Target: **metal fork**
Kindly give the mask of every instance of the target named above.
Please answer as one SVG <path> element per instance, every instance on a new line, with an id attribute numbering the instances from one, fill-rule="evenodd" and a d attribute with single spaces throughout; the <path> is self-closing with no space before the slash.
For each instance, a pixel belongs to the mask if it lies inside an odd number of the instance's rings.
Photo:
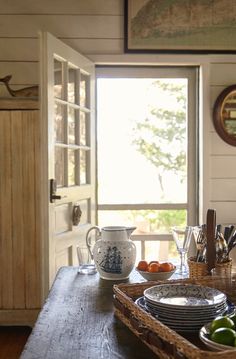
<path id="1" fill-rule="evenodd" d="M 197 237 L 196 242 L 197 249 L 196 262 L 203 262 L 205 261 L 205 257 L 206 241 L 206 225 L 202 225 L 199 230 Z"/>

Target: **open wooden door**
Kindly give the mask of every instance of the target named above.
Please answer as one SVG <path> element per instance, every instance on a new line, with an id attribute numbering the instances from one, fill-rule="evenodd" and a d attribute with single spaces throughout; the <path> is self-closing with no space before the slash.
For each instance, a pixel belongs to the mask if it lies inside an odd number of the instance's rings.
<path id="1" fill-rule="evenodd" d="M 42 164 L 44 176 L 47 180 L 44 182 L 43 195 L 45 201 L 42 213 L 45 225 L 44 232 L 44 256 L 43 260 L 44 282 L 44 288 L 50 287 L 57 271 L 62 266 L 73 265 L 77 264 L 76 246 L 85 247 L 85 233 L 91 225 L 95 223 L 95 103 L 95 68 L 92 62 L 71 48 L 48 33 L 42 33 L 41 38 L 41 51 L 42 55 L 41 68 L 41 94 L 42 114 L 41 122 L 43 155 Z"/>

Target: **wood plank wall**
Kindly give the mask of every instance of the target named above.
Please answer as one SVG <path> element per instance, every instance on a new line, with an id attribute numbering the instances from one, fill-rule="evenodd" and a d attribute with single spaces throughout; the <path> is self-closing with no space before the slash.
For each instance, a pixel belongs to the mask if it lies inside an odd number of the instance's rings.
<path id="1" fill-rule="evenodd" d="M 1 169 L 0 176 L 0 207 L 1 211 L 0 220 L 0 248 L 1 246 L 0 257 L 1 266 L 0 275 L 0 305 L 1 309 L 25 309 L 40 308 L 41 302 L 41 243 L 40 230 L 37 226 L 40 205 L 39 196 L 39 188 L 36 181 L 40 180 L 39 163 L 38 158 L 40 151 L 38 136 L 39 130 L 39 115 L 38 110 L 23 111 L 17 110 L 17 103 L 14 111 L 3 110 L 0 102 L 0 165 Z M 39 105 L 35 103 L 35 109 Z M 11 107 L 14 108 L 14 102 Z"/>
<path id="2" fill-rule="evenodd" d="M 8 74 L 13 74 L 11 83 L 15 88 L 38 83 L 38 30 L 44 30 L 50 32 L 91 59 L 107 63 L 106 59 L 121 59 L 124 54 L 124 33 L 123 29 L 124 19 L 123 0 L 69 0 L 65 1 L 61 0 L 26 0 L 22 1 L 14 0 L 0 0 L 0 78 Z M 209 92 L 209 98 L 203 99 L 212 103 L 205 105 L 207 109 L 203 121 L 207 121 L 208 126 L 204 125 L 207 130 L 205 134 L 204 153 L 207 171 L 203 175 L 203 206 L 204 212 L 210 207 L 217 209 L 217 221 L 223 223 L 236 223 L 236 187 L 235 183 L 236 171 L 235 165 L 236 153 L 235 148 L 223 142 L 216 133 L 212 124 L 212 107 L 217 96 L 223 88 L 236 82 L 236 56 L 231 55 L 219 56 L 198 55 L 184 56 L 172 56 L 158 55 L 156 61 L 165 64 L 165 58 L 169 63 L 199 64 L 203 63 L 208 69 L 210 76 L 204 83 L 204 93 Z M 127 55 L 121 62 L 138 62 L 142 55 Z M 0 89 L 0 96 L 7 96 L 5 89 L 1 84 Z"/>

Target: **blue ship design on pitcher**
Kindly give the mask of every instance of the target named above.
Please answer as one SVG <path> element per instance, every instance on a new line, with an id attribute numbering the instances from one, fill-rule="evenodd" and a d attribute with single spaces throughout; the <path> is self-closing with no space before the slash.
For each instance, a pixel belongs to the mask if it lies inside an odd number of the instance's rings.
<path id="1" fill-rule="evenodd" d="M 107 249 L 106 253 L 104 256 L 104 257 L 100 263 L 100 266 L 104 272 L 110 273 L 114 273 L 121 274 L 122 270 L 122 262 L 121 253 L 116 246 L 112 247 L 109 246 Z"/>

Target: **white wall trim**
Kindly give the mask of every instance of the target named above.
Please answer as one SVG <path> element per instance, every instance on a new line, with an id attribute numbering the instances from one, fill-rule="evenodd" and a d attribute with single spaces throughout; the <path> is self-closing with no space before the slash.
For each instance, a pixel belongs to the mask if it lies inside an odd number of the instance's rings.
<path id="1" fill-rule="evenodd" d="M 205 223 L 206 219 L 206 212 L 210 205 L 210 165 L 211 167 L 210 158 L 210 149 L 211 143 L 209 137 L 211 116 L 210 93 L 210 67 L 208 63 L 203 63 L 200 68 L 199 105 L 199 161 L 200 167 L 199 172 L 199 220 L 200 224 Z"/>
<path id="2" fill-rule="evenodd" d="M 217 63 L 236 63 L 236 55 L 211 55 L 213 56 L 205 55 L 184 55 L 172 54 L 168 55 L 152 54 L 114 54 L 108 55 L 90 54 L 89 57 L 96 65 L 116 65 L 114 64 L 131 65 L 135 64 L 144 65 L 158 65 L 173 66 L 177 65 L 184 66 L 200 66 L 204 64 Z"/>

